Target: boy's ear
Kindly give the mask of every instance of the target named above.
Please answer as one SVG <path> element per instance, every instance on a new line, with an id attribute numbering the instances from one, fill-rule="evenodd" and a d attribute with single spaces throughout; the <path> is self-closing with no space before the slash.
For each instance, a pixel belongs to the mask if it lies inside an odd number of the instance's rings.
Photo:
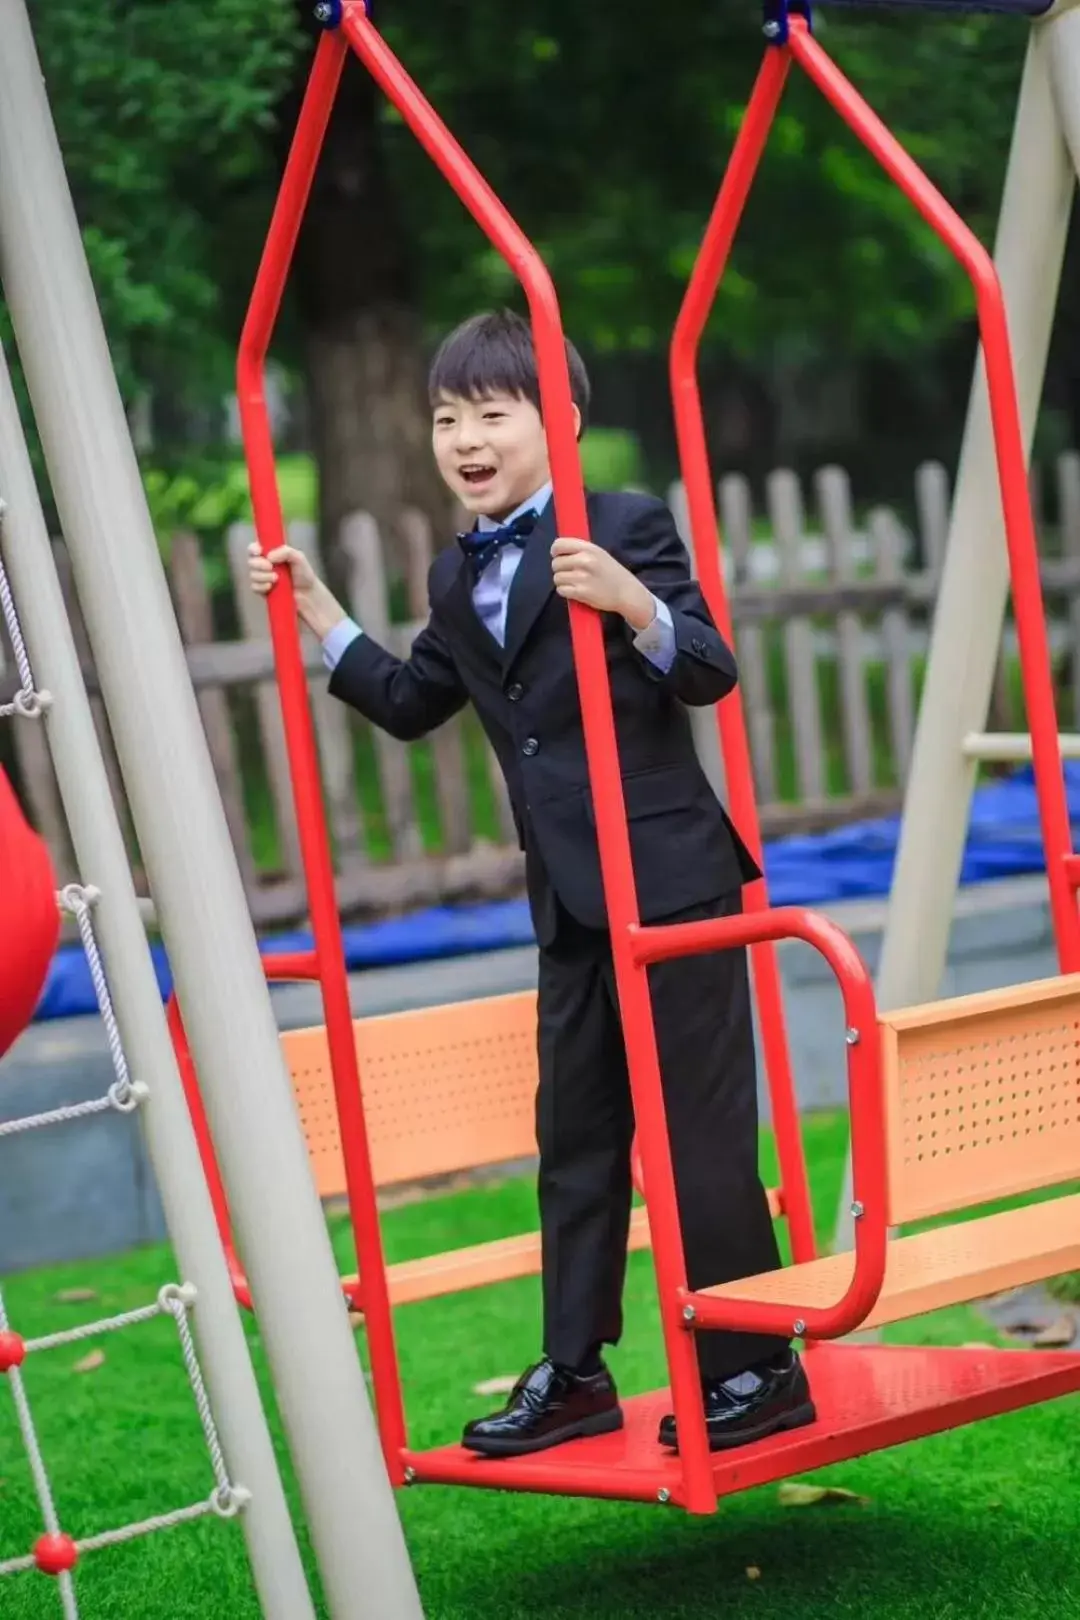
<path id="1" fill-rule="evenodd" d="M 580 440 L 582 432 L 582 420 L 581 411 L 575 403 L 572 408 L 575 433 L 575 437 Z"/>

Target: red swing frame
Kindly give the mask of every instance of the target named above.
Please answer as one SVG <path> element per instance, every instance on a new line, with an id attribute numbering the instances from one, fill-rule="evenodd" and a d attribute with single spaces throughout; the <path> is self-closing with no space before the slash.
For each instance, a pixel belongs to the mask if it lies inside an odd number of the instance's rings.
<path id="1" fill-rule="evenodd" d="M 797 1333 L 812 1341 L 838 1338 L 864 1321 L 882 1288 L 887 1244 L 886 1158 L 879 1041 L 872 981 L 854 946 L 834 924 L 802 908 L 769 909 L 764 880 L 749 886 L 743 917 L 659 929 L 640 925 L 607 671 L 598 618 L 575 603 L 570 615 L 590 777 L 597 809 L 598 835 L 648 1206 L 671 1389 L 627 1401 L 625 1431 L 519 1459 L 483 1460 L 452 1446 L 425 1453 L 409 1449 L 368 1144 L 315 739 L 290 585 L 286 579 L 269 597 L 270 621 L 314 934 L 314 951 L 297 969 L 321 985 L 380 1433 L 393 1483 L 424 1481 L 676 1503 L 693 1512 L 711 1512 L 719 1495 L 997 1412 L 1067 1387 L 1044 1356 L 1042 1380 L 1013 1357 L 988 1387 L 978 1358 L 953 1351 L 946 1371 L 934 1351 L 811 1344 L 819 1423 L 726 1457 L 709 1454 L 691 1333 L 702 1326 Z M 790 1306 L 692 1293 L 687 1287 L 647 976 L 650 962 L 737 945 L 750 945 L 792 1251 L 797 1263 L 815 1257 L 811 1212 L 773 943 L 801 938 L 823 954 L 839 982 L 845 1010 L 855 1193 L 860 1205 L 853 1280 L 838 1304 L 793 1312 Z M 1080 935 L 1033 530 L 1003 304 L 990 258 L 815 42 L 802 19 L 792 18 L 785 43 L 767 48 L 674 334 L 670 373 L 699 577 L 720 630 L 732 634 L 716 539 L 718 529 L 696 372 L 699 341 L 792 59 L 796 60 L 967 268 L 976 286 L 994 416 L 1054 917 L 1064 969 L 1080 966 Z M 242 335 L 238 360 L 238 396 L 256 530 L 264 552 L 286 541 L 264 386 L 265 359 L 346 51 L 355 52 L 523 285 L 532 318 L 559 530 L 588 538 L 588 523 L 560 314 L 551 279 L 538 254 L 376 30 L 360 0 L 344 0 L 319 43 Z M 737 692 L 717 709 L 734 819 L 757 855 L 761 847 L 743 709 Z M 662 1453 L 656 1442 L 656 1418 L 673 1406 L 682 1443 L 678 1457 Z M 883 1356 L 904 1388 L 922 1391 L 906 1399 L 883 1391 L 890 1378 Z"/>

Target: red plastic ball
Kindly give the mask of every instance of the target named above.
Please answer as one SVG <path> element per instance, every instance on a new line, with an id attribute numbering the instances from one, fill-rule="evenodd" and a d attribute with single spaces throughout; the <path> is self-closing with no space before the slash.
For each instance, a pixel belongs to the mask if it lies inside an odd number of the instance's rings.
<path id="1" fill-rule="evenodd" d="M 0 1335 L 0 1374 L 4 1374 L 22 1365 L 26 1353 L 24 1340 L 17 1334 L 10 1331 L 2 1331 Z"/>
<path id="2" fill-rule="evenodd" d="M 74 1568 L 78 1559 L 78 1550 L 72 1537 L 63 1533 L 43 1535 L 34 1545 L 33 1553 L 38 1569 L 45 1574 L 57 1576 Z"/>

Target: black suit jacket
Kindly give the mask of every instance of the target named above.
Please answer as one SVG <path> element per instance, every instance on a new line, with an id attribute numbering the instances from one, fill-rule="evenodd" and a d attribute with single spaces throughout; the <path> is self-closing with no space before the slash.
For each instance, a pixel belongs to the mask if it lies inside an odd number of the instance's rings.
<path id="1" fill-rule="evenodd" d="M 331 676 L 330 691 L 397 739 L 413 740 L 436 728 L 471 700 L 506 777 L 522 849 L 534 926 L 541 947 L 552 942 L 557 920 L 556 896 L 583 925 L 602 929 L 606 916 L 566 602 L 554 592 L 550 551 L 555 535 L 554 505 L 550 502 L 526 545 L 509 597 L 504 648 L 487 631 L 472 605 L 472 579 L 457 546 L 436 557 L 429 576 L 430 621 L 415 640 L 408 660 L 397 659 L 364 634 L 350 645 Z M 591 538 L 629 568 L 672 613 L 677 651 L 671 670 L 663 675 L 633 646 L 633 634 L 619 617 L 604 615 L 604 634 L 641 917 L 648 923 L 729 892 L 760 872 L 722 809 L 698 761 L 684 705 L 712 705 L 735 687 L 735 659 L 713 624 L 671 516 L 663 502 L 643 495 L 606 493 L 588 496 Z"/>

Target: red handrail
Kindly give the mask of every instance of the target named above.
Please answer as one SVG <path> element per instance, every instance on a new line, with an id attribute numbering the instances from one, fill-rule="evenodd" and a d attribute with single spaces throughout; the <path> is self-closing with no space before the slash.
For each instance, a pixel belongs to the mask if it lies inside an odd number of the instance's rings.
<path id="1" fill-rule="evenodd" d="M 855 1220 L 855 1264 L 850 1284 L 839 1301 L 829 1307 L 791 1305 L 685 1291 L 682 1304 L 694 1310 L 698 1324 L 707 1328 L 833 1339 L 855 1330 L 875 1305 L 884 1280 L 888 1234 L 886 1110 L 878 1020 L 872 979 L 858 951 L 843 931 L 830 920 L 798 906 L 752 911 L 730 917 L 633 931 L 633 954 L 642 965 L 694 954 L 797 938 L 817 950 L 830 966 L 840 988 L 844 1011 L 850 1110 Z"/>

